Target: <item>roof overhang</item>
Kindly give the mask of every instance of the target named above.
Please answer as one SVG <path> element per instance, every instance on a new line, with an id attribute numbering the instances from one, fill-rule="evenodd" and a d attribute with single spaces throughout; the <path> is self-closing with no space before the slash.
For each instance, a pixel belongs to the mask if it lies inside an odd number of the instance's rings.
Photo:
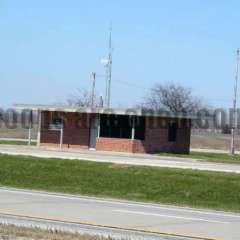
<path id="1" fill-rule="evenodd" d="M 197 119 L 197 116 L 184 114 L 185 113 L 173 113 L 166 111 L 156 111 L 147 109 L 133 108 L 128 108 L 123 109 L 117 108 L 101 108 L 79 107 L 74 106 L 54 105 L 42 105 L 22 104 L 14 104 L 12 109 L 24 111 L 22 110 L 28 111 L 30 110 L 35 111 L 39 111 L 60 112 L 74 112 L 79 113 L 100 114 L 113 114 L 118 115 L 139 116 L 160 117 L 169 118 L 173 118 L 192 119 Z"/>

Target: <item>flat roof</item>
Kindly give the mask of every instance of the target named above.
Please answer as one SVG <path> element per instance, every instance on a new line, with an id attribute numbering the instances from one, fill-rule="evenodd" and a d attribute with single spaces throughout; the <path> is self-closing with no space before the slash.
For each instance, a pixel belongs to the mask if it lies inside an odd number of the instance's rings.
<path id="1" fill-rule="evenodd" d="M 165 111 L 156 111 L 148 109 L 134 108 L 102 108 L 80 107 L 75 106 L 57 105 L 47 105 L 27 104 L 14 104 L 12 109 L 19 110 L 25 110 L 40 111 L 61 112 L 74 112 L 78 113 L 107 114 L 123 115 L 136 116 L 143 116 L 160 117 L 177 118 L 192 119 L 196 119 L 197 117 L 193 115 L 189 115 L 182 113 L 173 113 Z"/>

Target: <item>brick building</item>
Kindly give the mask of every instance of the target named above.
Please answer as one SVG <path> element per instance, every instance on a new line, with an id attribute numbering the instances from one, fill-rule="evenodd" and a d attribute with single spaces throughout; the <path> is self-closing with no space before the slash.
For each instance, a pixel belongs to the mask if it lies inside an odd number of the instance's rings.
<path id="1" fill-rule="evenodd" d="M 145 111 L 137 109 L 110 109 L 98 108 L 94 109 L 90 108 L 83 108 L 60 106 L 61 107 L 40 105 L 15 105 L 15 109 L 38 111 L 39 121 L 38 142 L 39 146 L 68 148 L 85 149 L 93 149 L 105 151 L 140 153 L 172 152 L 177 153 L 189 153 L 190 144 L 191 116 L 175 115 L 163 113 L 156 113 L 149 111 Z"/>

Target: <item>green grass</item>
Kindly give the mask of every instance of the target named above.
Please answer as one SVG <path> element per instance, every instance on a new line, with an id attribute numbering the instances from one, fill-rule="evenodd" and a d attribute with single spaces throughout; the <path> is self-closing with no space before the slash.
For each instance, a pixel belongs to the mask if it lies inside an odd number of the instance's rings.
<path id="1" fill-rule="evenodd" d="M 227 173 L 218 173 L 203 171 L 173 169 L 161 168 L 118 165 L 107 163 L 98 163 L 85 161 L 71 160 L 45 159 L 30 157 L 18 156 L 0 155 L 0 185 L 21 188 L 59 192 L 66 193 L 122 199 L 160 203 L 174 204 L 178 205 L 196 207 L 218 209 L 236 211 L 240 211 L 240 175 Z"/>
<path id="2" fill-rule="evenodd" d="M 225 163 L 235 163 L 240 164 L 240 155 L 232 155 L 225 153 L 218 153 L 200 152 L 190 152 L 190 154 L 182 154 L 164 153 L 160 153 L 157 155 L 162 156 L 179 157 L 184 158 L 197 159 L 214 162 Z"/>
<path id="3" fill-rule="evenodd" d="M 23 141 L 11 140 L 0 140 L 0 144 L 11 145 L 28 145 L 28 142 L 27 141 Z M 36 145 L 36 142 L 31 142 L 31 145 L 34 146 Z"/>

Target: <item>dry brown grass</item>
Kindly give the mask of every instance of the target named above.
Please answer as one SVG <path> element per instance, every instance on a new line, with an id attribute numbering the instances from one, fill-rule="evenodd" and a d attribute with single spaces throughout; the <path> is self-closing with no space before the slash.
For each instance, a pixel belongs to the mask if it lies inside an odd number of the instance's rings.
<path id="1" fill-rule="evenodd" d="M 200 133 L 196 134 L 192 134 L 191 139 L 191 148 L 196 148 L 211 149 L 228 150 L 230 145 L 230 134 L 212 133 Z M 240 150 L 240 137 L 238 134 L 236 137 L 236 144 L 237 150 Z"/>
<path id="2" fill-rule="evenodd" d="M 56 231 L 46 231 L 34 228 L 16 227 L 17 226 L 7 225 L 0 225 L 0 240 L 113 240 L 109 237 L 110 238 L 105 238 L 98 236 L 81 235 L 79 234 L 67 233 Z"/>
<path id="3" fill-rule="evenodd" d="M 0 137 L 3 138 L 28 138 L 28 129 L 20 125 L 20 124 L 16 126 L 6 126 L 6 124 L 2 123 L 0 126 Z M 33 126 L 32 135 L 33 139 L 37 137 L 37 125 L 35 125 Z"/>
<path id="4" fill-rule="evenodd" d="M 125 168 L 129 168 L 129 165 L 127 164 L 115 164 L 115 163 L 111 165 L 110 168 L 113 168 L 118 169 L 119 168 L 120 169 Z"/>

